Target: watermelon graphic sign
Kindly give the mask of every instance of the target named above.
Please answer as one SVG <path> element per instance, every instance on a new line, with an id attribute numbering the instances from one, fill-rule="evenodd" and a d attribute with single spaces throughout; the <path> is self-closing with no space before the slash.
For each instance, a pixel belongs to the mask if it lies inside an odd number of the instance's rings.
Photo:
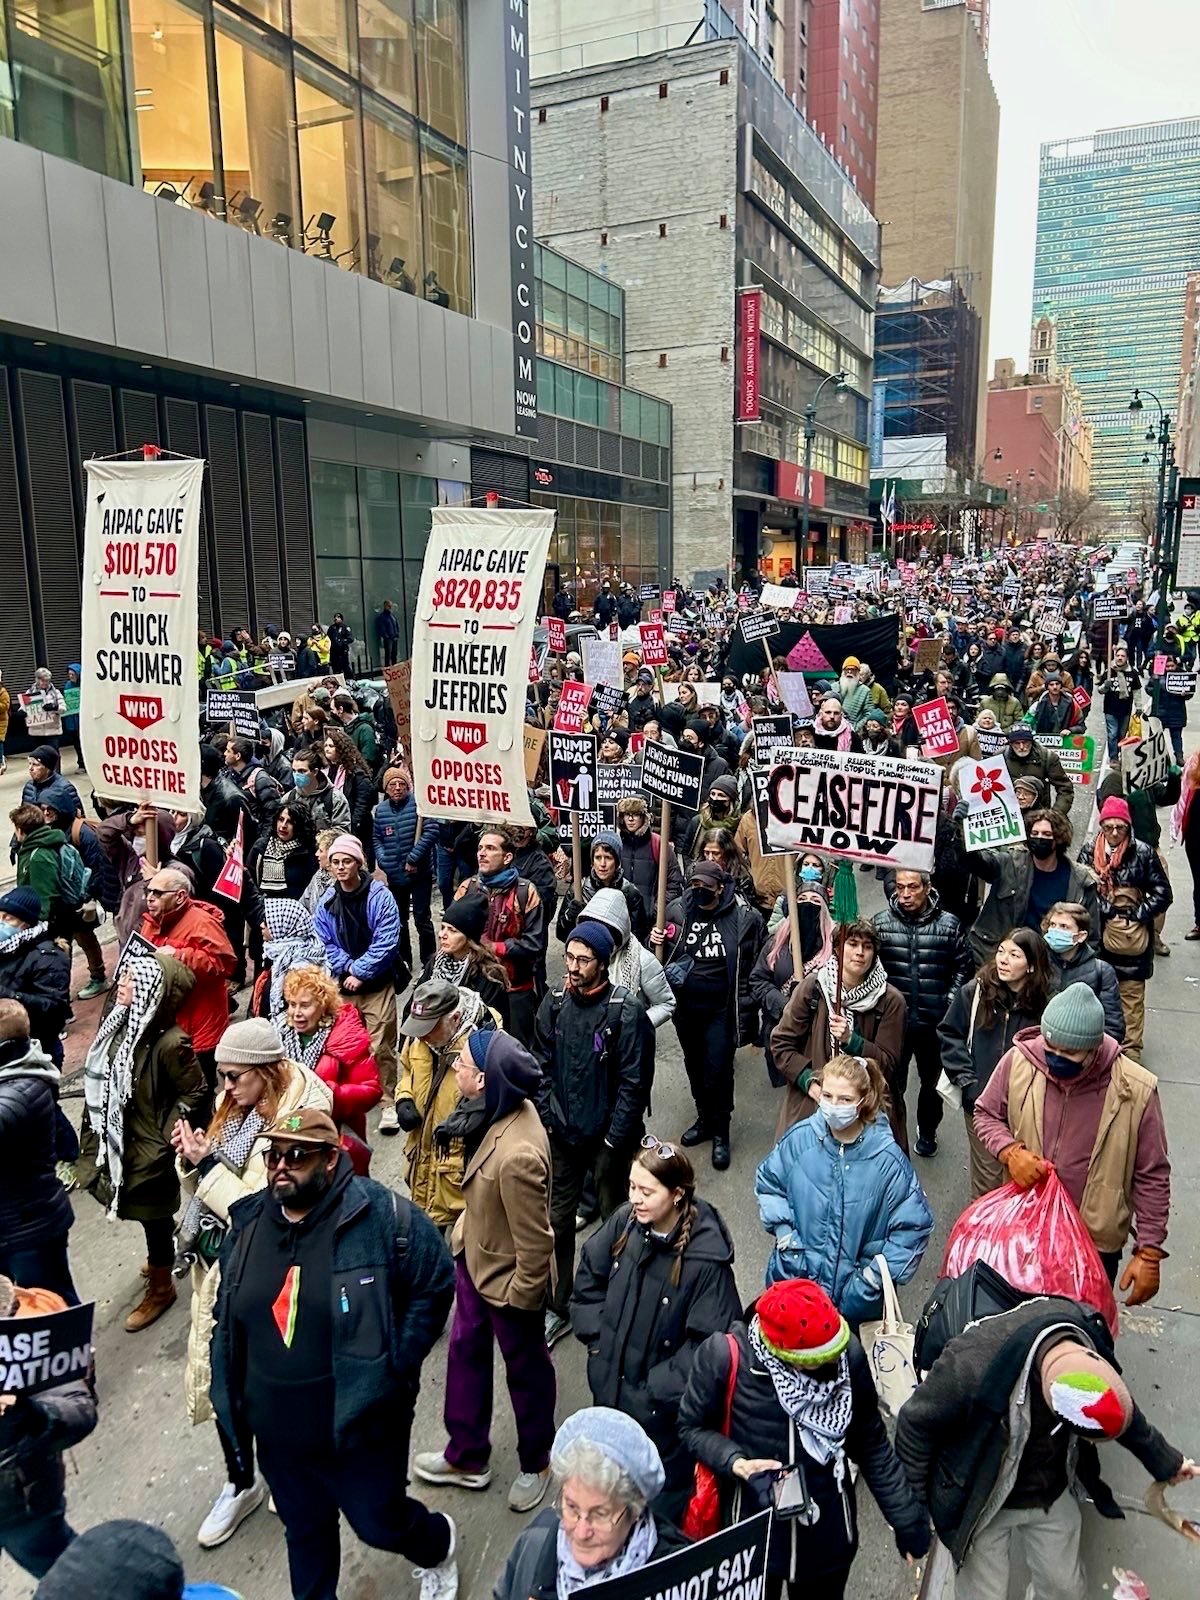
<path id="1" fill-rule="evenodd" d="M 835 671 L 816 643 L 810 630 L 807 630 L 789 652 L 787 658 L 789 668 L 796 672 L 812 672 L 827 673 Z"/>
<path id="2" fill-rule="evenodd" d="M 787 658 L 789 670 L 803 672 L 815 677 L 835 677 L 835 666 L 851 655 L 870 664 L 877 680 L 890 695 L 894 687 L 901 619 L 896 613 L 888 613 L 875 618 L 862 619 L 848 625 L 809 623 L 781 618 L 780 634 L 772 641 L 772 654 Z M 757 675 L 762 665 L 762 644 L 745 644 L 735 629 L 730 638 L 724 669 L 738 679 L 748 673 Z"/>

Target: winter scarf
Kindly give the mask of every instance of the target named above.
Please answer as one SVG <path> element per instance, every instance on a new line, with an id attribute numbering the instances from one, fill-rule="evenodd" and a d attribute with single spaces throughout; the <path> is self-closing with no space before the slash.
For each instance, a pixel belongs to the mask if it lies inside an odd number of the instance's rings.
<path id="1" fill-rule="evenodd" d="M 852 741 L 854 730 L 852 724 L 843 713 L 842 721 L 836 732 L 837 748 L 844 751 L 849 749 Z M 822 724 L 818 724 L 818 731 L 822 737 L 831 737 L 835 731 L 827 728 Z"/>
<path id="2" fill-rule="evenodd" d="M 13 932 L 0 946 L 0 954 L 8 955 L 35 943 L 48 932 L 48 922 L 41 921 L 28 928 Z"/>
<path id="3" fill-rule="evenodd" d="M 287 857 L 298 849 L 300 843 L 299 839 L 282 840 L 273 835 L 267 840 L 262 859 L 260 873 L 260 886 L 267 894 L 278 895 L 287 891 L 285 867 Z"/>
<path id="4" fill-rule="evenodd" d="M 124 963 L 123 973 L 131 977 L 134 993 L 129 1006 L 116 1003 L 102 1020 L 86 1056 L 84 1066 L 85 1107 L 90 1125 L 98 1138 L 97 1167 L 108 1171 L 112 1194 L 108 1215 L 115 1220 L 123 1175 L 124 1113 L 133 1091 L 133 1066 L 136 1049 L 150 1027 L 165 990 L 165 974 L 154 957 L 132 957 Z"/>
<path id="5" fill-rule="evenodd" d="M 428 981 L 441 980 L 459 986 L 465 977 L 470 963 L 469 955 L 460 959 L 450 956 L 440 950 L 435 955 Z"/>
<path id="6" fill-rule="evenodd" d="M 844 1440 L 852 1418 L 852 1399 L 847 1356 L 844 1352 L 839 1358 L 837 1375 L 833 1382 L 821 1382 L 799 1368 L 782 1361 L 768 1348 L 761 1334 L 759 1319 L 755 1315 L 748 1330 L 751 1347 L 771 1377 L 779 1404 L 795 1423 L 803 1449 L 818 1464 L 825 1465 L 835 1460 L 842 1465 Z"/>
<path id="7" fill-rule="evenodd" d="M 286 1058 L 304 1066 L 315 1072 L 331 1033 L 334 1019 L 326 1021 L 304 1040 L 289 1022 L 281 1020 L 278 1024 Z"/>
<path id="8" fill-rule="evenodd" d="M 198 1258 L 211 1265 L 219 1254 L 228 1224 L 209 1210 L 198 1195 L 192 1195 L 177 1234 L 176 1257 L 172 1270 L 176 1277 L 183 1277 Z M 243 1171 L 252 1153 L 254 1144 L 267 1126 L 265 1120 L 256 1109 L 250 1109 L 238 1123 L 231 1117 L 225 1121 L 212 1143 L 211 1153 L 239 1173 Z"/>
<path id="9" fill-rule="evenodd" d="M 263 956 L 270 969 L 269 1015 L 273 1019 L 279 1018 L 286 1010 L 283 989 L 285 978 L 290 971 L 300 966 L 316 966 L 323 972 L 329 969 L 324 943 L 317 935 L 312 917 L 299 901 L 286 898 L 264 900 L 264 916 L 268 934 L 263 946 Z"/>
<path id="10" fill-rule="evenodd" d="M 620 1577 L 639 1570 L 651 1560 L 658 1541 L 657 1526 L 649 1508 L 645 1508 L 621 1550 L 606 1563 L 587 1568 L 582 1567 L 572 1555 L 565 1531 L 560 1525 L 557 1535 L 557 1600 L 567 1600 L 579 1590 L 602 1580 Z"/>
<path id="11" fill-rule="evenodd" d="M 497 892 L 507 891 L 515 886 L 519 877 L 518 869 L 514 864 L 491 873 L 478 872 L 478 881 L 489 894 Z"/>
<path id="12" fill-rule="evenodd" d="M 842 1014 L 862 1012 L 873 1009 L 883 995 L 887 982 L 887 975 L 877 956 L 874 965 L 860 984 L 855 988 L 842 987 L 840 1009 Z M 838 978 L 838 958 L 834 953 L 818 973 L 818 983 L 825 997 L 831 1017 L 839 1008 L 837 1002 Z"/>
<path id="13" fill-rule="evenodd" d="M 1099 832 L 1094 842 L 1092 864 L 1099 880 L 1102 893 L 1106 899 L 1112 895 L 1113 877 L 1132 845 L 1132 832 L 1130 830 L 1115 849 L 1110 850 L 1103 834 Z"/>

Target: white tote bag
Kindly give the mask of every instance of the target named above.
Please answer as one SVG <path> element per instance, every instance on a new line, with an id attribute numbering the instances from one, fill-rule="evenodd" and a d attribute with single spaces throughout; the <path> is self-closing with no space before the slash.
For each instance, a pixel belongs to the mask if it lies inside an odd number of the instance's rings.
<path id="1" fill-rule="evenodd" d="M 904 1320 L 895 1287 L 885 1257 L 877 1254 L 875 1264 L 881 1278 L 883 1301 L 883 1320 L 863 1323 L 859 1331 L 859 1338 L 868 1360 L 877 1393 L 886 1413 L 894 1420 L 901 1407 L 916 1389 L 918 1381 L 914 1363 L 914 1327 Z"/>

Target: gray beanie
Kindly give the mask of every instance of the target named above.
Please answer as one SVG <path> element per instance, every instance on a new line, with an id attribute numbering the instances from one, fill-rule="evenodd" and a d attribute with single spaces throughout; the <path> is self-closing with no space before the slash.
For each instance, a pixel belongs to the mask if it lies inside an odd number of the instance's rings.
<path id="1" fill-rule="evenodd" d="M 1103 1006 L 1094 992 L 1083 982 L 1074 982 L 1053 997 L 1046 1006 L 1041 1021 L 1041 1033 L 1047 1044 L 1068 1049 L 1093 1050 L 1100 1045 L 1104 1037 L 1105 1016 Z"/>
<path id="2" fill-rule="evenodd" d="M 634 1484 L 639 1494 L 647 1503 L 656 1498 L 665 1484 L 665 1473 L 658 1449 L 639 1424 L 624 1413 L 608 1407 L 588 1407 L 576 1412 L 559 1427 L 551 1447 L 551 1469 L 560 1480 L 562 1476 L 558 1462 L 569 1447 L 577 1442 L 588 1443 L 614 1463 Z"/>
<path id="3" fill-rule="evenodd" d="M 255 1066 L 272 1064 L 284 1058 L 285 1050 L 277 1026 L 266 1018 L 252 1018 L 228 1025 L 215 1048 L 215 1060 L 223 1064 Z"/>

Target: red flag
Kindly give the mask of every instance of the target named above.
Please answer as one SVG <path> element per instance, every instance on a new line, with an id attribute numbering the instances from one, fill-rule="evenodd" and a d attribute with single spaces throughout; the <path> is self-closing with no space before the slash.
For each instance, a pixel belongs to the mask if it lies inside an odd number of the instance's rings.
<path id="1" fill-rule="evenodd" d="M 231 850 L 213 886 L 214 891 L 236 903 L 240 901 L 244 878 L 243 815 L 239 814 L 237 829 Z"/>

